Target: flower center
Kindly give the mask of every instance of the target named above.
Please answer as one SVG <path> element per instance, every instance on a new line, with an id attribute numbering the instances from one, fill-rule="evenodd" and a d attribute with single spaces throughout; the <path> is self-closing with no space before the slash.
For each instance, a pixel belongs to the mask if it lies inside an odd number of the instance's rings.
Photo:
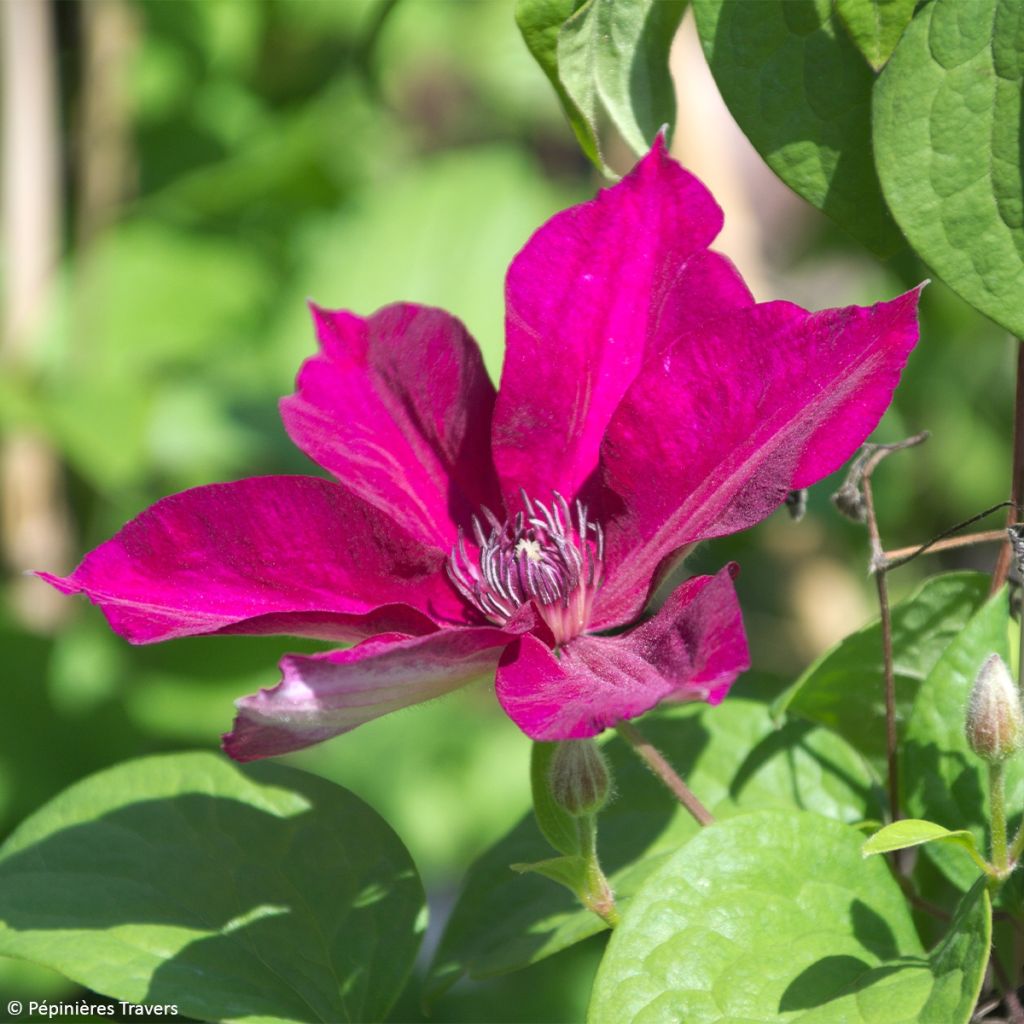
<path id="1" fill-rule="evenodd" d="M 559 646 L 583 632 L 590 618 L 593 598 L 603 579 L 604 536 L 600 525 L 587 519 L 587 509 L 577 500 L 574 511 L 557 491 L 549 504 L 533 501 L 521 491 L 525 511 L 500 521 L 486 508 L 472 520 L 473 533 L 479 552 L 476 559 L 470 558 L 460 529 L 459 540 L 446 561 L 447 574 L 462 595 L 496 625 L 504 625 L 520 606 L 532 601 L 552 631 Z"/>

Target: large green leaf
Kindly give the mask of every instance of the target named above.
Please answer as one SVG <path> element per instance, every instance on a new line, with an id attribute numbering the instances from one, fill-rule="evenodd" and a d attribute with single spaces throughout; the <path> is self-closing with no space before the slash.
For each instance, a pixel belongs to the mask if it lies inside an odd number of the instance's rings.
<path id="1" fill-rule="evenodd" d="M 984 881 L 979 881 L 961 901 L 947 933 L 927 958 L 907 958 L 881 965 L 858 979 L 835 1001 L 796 1018 L 803 1024 L 920 1024 L 931 1021 L 947 1024 L 965 1024 L 972 1019 L 988 962 L 992 935 L 992 911 Z"/>
<path id="2" fill-rule="evenodd" d="M 843 228 L 883 257 L 900 249 L 903 241 L 884 204 L 873 160 L 871 137 L 871 95 L 875 77 L 837 19 L 830 0 L 756 0 L 693 0 L 701 42 L 722 95 L 736 121 L 769 166 L 791 188 L 836 221 Z"/>
<path id="3" fill-rule="evenodd" d="M 155 756 L 122 764 L 77 783 L 31 817 L 0 848 L 0 953 L 42 963 L 101 993 L 129 1001 L 177 1005 L 182 1014 L 206 1020 L 359 1021 L 381 1019 L 407 979 L 418 947 L 423 892 L 409 855 L 385 823 L 351 793 L 311 775 L 270 763 L 242 768 L 213 753 Z"/>
<path id="4" fill-rule="evenodd" d="M 1017 0 L 936 0 L 922 8 L 905 33 L 877 85 L 875 103 L 874 138 L 879 174 L 889 206 L 915 251 L 969 303 L 1018 336 L 1024 336 L 1024 189 L 1022 185 L 1021 122 L 1024 66 L 1024 9 Z"/>
<path id="5" fill-rule="evenodd" d="M 970 829 L 980 850 L 988 849 L 987 828 L 989 800 L 986 766 L 969 748 L 964 729 L 968 697 L 978 671 L 987 657 L 996 652 L 1008 661 L 1009 608 L 1005 590 L 990 599 L 969 622 L 936 663 L 919 690 L 906 725 L 905 740 L 901 748 L 906 812 L 952 829 Z M 941 845 L 928 847 L 928 852 L 950 878 L 966 889 L 977 879 L 978 869 L 957 850 Z M 1019 757 L 1008 761 L 1005 768 L 1008 812 L 1011 818 L 1024 808 L 1024 762 Z"/>
<path id="6" fill-rule="evenodd" d="M 880 625 L 876 622 L 851 635 L 813 664 L 779 700 L 777 708 L 823 723 L 845 737 L 883 772 L 885 761 L 885 704 Z M 978 573 L 951 573 L 931 578 L 893 609 L 894 660 L 898 717 L 905 720 L 919 686 L 951 641 L 956 638 L 987 595 L 988 578 Z"/>
<path id="7" fill-rule="evenodd" d="M 685 6 L 683 0 L 517 0 L 516 18 L 528 47 L 552 83 L 584 151 L 600 169 L 606 170 L 600 147 L 600 123 L 606 116 L 636 155 L 646 152 L 659 129 L 675 121 L 674 89 L 668 65 L 670 47 Z"/>
<path id="8" fill-rule="evenodd" d="M 874 70 L 879 71 L 889 59 L 902 33 L 911 20 L 917 0 L 836 0 L 836 11 L 854 43 Z"/>
<path id="9" fill-rule="evenodd" d="M 747 807 L 799 807 L 848 822 L 879 815 L 878 804 L 870 776 L 859 756 L 834 734 L 805 722 L 791 721 L 777 730 L 765 706 L 737 695 L 715 708 L 699 704 L 662 711 L 644 718 L 643 731 L 673 762 L 702 801 L 718 816 L 727 816 Z M 431 986 L 441 990 L 463 974 L 482 977 L 516 969 L 539 960 L 602 930 L 605 924 L 545 879 L 512 874 L 509 864 L 547 859 L 552 852 L 530 815 L 471 867 L 432 968 Z M 620 904 L 625 904 L 662 861 L 697 832 L 697 826 L 619 739 L 612 739 L 604 748 L 611 765 L 617 796 L 598 817 L 598 851 Z"/>
<path id="10" fill-rule="evenodd" d="M 670 859 L 633 898 L 611 939 L 595 983 L 589 1018 L 593 1024 L 678 1024 L 706 1024 L 798 1021 L 817 1024 L 909 1024 L 924 1020 L 960 1024 L 970 1018 L 987 962 L 991 915 L 983 887 L 971 892 L 953 923 L 950 934 L 930 958 L 924 956 L 903 896 L 880 858 L 862 859 L 859 831 L 806 812 L 769 811 L 736 817 L 708 828 Z"/>

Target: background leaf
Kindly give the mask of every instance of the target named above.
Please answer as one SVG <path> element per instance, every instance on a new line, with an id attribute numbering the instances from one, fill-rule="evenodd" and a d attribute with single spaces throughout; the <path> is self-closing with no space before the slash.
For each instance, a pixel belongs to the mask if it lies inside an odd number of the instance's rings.
<path id="1" fill-rule="evenodd" d="M 795 3 L 784 0 L 693 0 L 702 46 L 721 94 L 737 123 L 774 172 L 791 188 L 838 223 L 845 230 L 881 256 L 891 255 L 904 244 L 885 206 L 874 165 L 871 138 L 871 95 L 875 77 L 833 13 L 831 0 L 811 0 Z"/>
<path id="2" fill-rule="evenodd" d="M 921 10 L 905 33 L 878 83 L 875 105 L 874 138 L 879 173 L 889 207 L 914 249 L 946 282 L 975 307 L 1019 337 L 1024 336 L 1024 196 L 1021 150 L 1021 94 L 1024 83 L 1024 9 L 1014 0 L 976 0 L 968 5 L 956 0 L 935 0 Z"/>
<path id="3" fill-rule="evenodd" d="M 883 773 L 885 760 L 884 689 L 880 627 L 877 621 L 852 634 L 813 664 L 779 700 L 776 707 L 829 726 L 860 750 Z M 984 601 L 988 591 L 988 577 L 977 573 L 950 573 L 927 580 L 921 587 L 892 609 L 898 718 L 906 721 L 916 692 L 951 641 L 955 639 Z"/>
<path id="4" fill-rule="evenodd" d="M 777 730 L 765 706 L 737 695 L 719 706 L 689 705 L 646 716 L 643 733 L 666 754 L 704 804 L 718 817 L 755 807 L 800 807 L 851 823 L 878 814 L 877 796 L 871 777 L 859 756 L 834 734 L 805 722 L 791 721 Z M 526 818 L 471 867 L 431 970 L 433 988 L 442 989 L 464 973 L 479 978 L 524 967 L 604 929 L 603 922 L 546 881 L 513 875 L 509 864 L 545 859 L 550 851 L 531 816 Z M 598 817 L 598 853 L 620 904 L 627 902 L 647 878 L 671 854 L 698 831 L 695 823 L 621 741 L 615 738 L 605 745 L 618 795 Z"/>
<path id="5" fill-rule="evenodd" d="M 77 783 L 28 819 L 0 849 L 0 952 L 47 965 L 103 994 L 134 1002 L 175 1003 L 183 1014 L 206 1020 L 374 1020 L 382 1018 L 405 983 L 418 947 L 423 892 L 409 855 L 385 823 L 356 797 L 324 780 L 272 763 L 242 768 L 213 753 L 156 756 L 124 763 Z"/>
<path id="6" fill-rule="evenodd" d="M 769 811 L 742 815 L 706 828 L 663 865 L 635 895 L 612 936 L 595 983 L 589 1019 L 596 1024 L 616 1021 L 715 1024 L 724 1020 L 750 1022 L 860 1020 L 833 1016 L 827 1003 L 874 968 L 901 957 L 915 957 L 914 975 L 924 976 L 926 964 L 905 900 L 882 859 L 861 857 L 862 837 L 857 830 L 806 812 Z M 868 1018 L 879 1024 L 920 1018 L 897 1014 L 895 1000 L 890 1010 Z M 928 1017 L 954 1024 L 955 1017 Z"/>

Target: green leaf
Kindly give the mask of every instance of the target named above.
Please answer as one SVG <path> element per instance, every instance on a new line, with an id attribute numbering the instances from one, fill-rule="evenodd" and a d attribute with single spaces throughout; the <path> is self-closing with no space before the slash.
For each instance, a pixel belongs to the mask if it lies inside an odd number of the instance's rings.
<path id="1" fill-rule="evenodd" d="M 1008 602 L 1005 590 L 994 596 L 973 616 L 936 664 L 919 690 L 907 720 L 901 752 L 904 783 L 904 806 L 910 814 L 937 822 L 951 829 L 969 829 L 979 849 L 986 849 L 989 808 L 986 765 L 969 749 L 964 730 L 965 709 L 974 680 L 984 660 L 994 652 L 1008 659 Z M 928 850 L 930 855 L 950 879 L 966 890 L 975 881 L 977 871 L 958 854 L 940 847 Z M 1018 757 L 1006 762 L 1005 775 L 1008 816 L 1012 817 L 1024 807 L 1024 762 Z"/>
<path id="2" fill-rule="evenodd" d="M 852 823 L 878 814 L 877 792 L 861 758 L 834 734 L 805 722 L 791 721 L 777 729 L 765 706 L 736 694 L 720 706 L 692 705 L 663 710 L 645 717 L 642 731 L 673 763 L 706 806 L 720 818 L 753 807 L 800 807 Z M 544 879 L 515 876 L 508 865 L 545 859 L 549 847 L 530 816 L 472 865 L 431 970 L 430 986 L 437 992 L 464 975 L 484 977 L 516 969 L 545 958 L 604 929 L 602 922 Z M 616 738 L 605 744 L 617 795 L 598 817 L 598 853 L 620 906 L 624 906 L 658 865 L 699 830 L 687 812 L 675 803 L 629 748 Z M 744 686 L 756 694 L 757 682 L 748 678 Z"/>
<path id="3" fill-rule="evenodd" d="M 596 132 L 560 79 L 558 65 L 558 44 L 560 31 L 580 0 L 517 0 L 515 11 L 516 21 L 527 47 L 553 86 L 568 120 L 584 153 L 601 171 L 605 170 Z"/>
<path id="4" fill-rule="evenodd" d="M 777 702 L 777 712 L 786 711 L 821 723 L 835 730 L 867 756 L 882 774 L 885 770 L 885 719 L 884 686 L 880 625 L 877 621 L 851 635 L 813 664 Z M 898 719 L 906 719 L 917 690 L 950 642 L 958 636 L 987 595 L 989 579 L 980 573 L 949 573 L 926 580 L 920 588 L 892 609 Z"/>
<path id="5" fill-rule="evenodd" d="M 693 0 L 701 42 L 722 96 L 738 124 L 774 172 L 790 187 L 879 255 L 888 256 L 902 247 L 902 239 L 885 206 L 873 160 L 871 138 L 871 98 L 874 76 L 834 15 L 831 0 L 808 0 L 796 4 L 787 0 Z"/>
<path id="6" fill-rule="evenodd" d="M 973 836 L 969 831 L 963 830 L 952 831 L 936 823 L 919 819 L 901 819 L 884 827 L 873 835 L 864 843 L 862 851 L 865 856 L 890 852 L 937 841 L 949 841 L 962 847 L 969 853 L 976 864 L 984 870 Z"/>
<path id="7" fill-rule="evenodd" d="M 534 815 L 538 826 L 548 841 L 560 853 L 571 856 L 580 853 L 581 847 L 578 827 L 576 819 L 556 803 L 550 790 L 549 779 L 550 764 L 558 743 L 533 743 L 531 754 L 531 785 Z"/>
<path id="8" fill-rule="evenodd" d="M 882 861 L 860 857 L 861 836 L 855 829 L 808 813 L 772 811 L 737 817 L 708 827 L 661 867 L 631 902 L 610 941 L 595 982 L 589 1017 L 592 1024 L 609 1022 L 715 1024 L 722 1021 L 771 1022 L 906 1024 L 926 1020 L 957 1024 L 969 1020 L 987 962 L 990 913 L 983 886 L 970 893 L 946 938 L 930 958 L 924 956 L 902 893 Z"/>
<path id="9" fill-rule="evenodd" d="M 1022 87 L 1024 83 L 1024 10 L 1016 0 L 937 0 L 923 7 L 904 34 L 877 85 L 875 102 L 874 139 L 879 173 L 888 205 L 913 248 L 967 302 L 1019 337 L 1024 335 L 1024 198 L 1021 150 Z"/>
<path id="10" fill-rule="evenodd" d="M 858 979 L 837 1000 L 796 1018 L 803 1024 L 918 1024 L 929 1021 L 951 1024 L 967 1024 L 973 1017 L 988 961 L 992 935 L 992 910 L 985 883 L 982 879 L 961 900 L 947 934 L 926 959 L 904 959 L 877 967 Z"/>
<path id="11" fill-rule="evenodd" d="M 836 10 L 851 39 L 874 70 L 879 71 L 890 58 L 901 35 L 913 16 L 917 0 L 836 0 Z"/>
<path id="12" fill-rule="evenodd" d="M 660 128 L 675 121 L 674 86 L 668 69 L 669 51 L 685 7 L 685 0 L 586 0 L 564 24 L 558 36 L 557 54 L 559 78 L 596 134 L 600 114 L 605 112 L 632 151 L 640 156 L 647 151 Z"/>
<path id="13" fill-rule="evenodd" d="M 578 897 L 586 887 L 587 862 L 582 856 L 571 855 L 530 863 L 519 863 L 510 865 L 511 869 L 519 874 L 534 873 L 547 878 L 563 886 Z"/>
<path id="14" fill-rule="evenodd" d="M 632 900 L 612 936 L 595 982 L 589 1018 L 595 1024 L 614 1021 L 655 1022 L 786 1021 L 823 1004 L 870 969 L 898 956 L 920 956 L 921 949 L 905 900 L 883 861 L 863 859 L 857 830 L 810 813 L 770 811 L 740 816 L 708 827 L 667 861 Z"/>
<path id="15" fill-rule="evenodd" d="M 526 44 L 554 86 L 582 148 L 600 170 L 609 173 L 601 154 L 599 127 L 603 116 L 608 118 L 635 155 L 646 153 L 660 128 L 675 121 L 674 88 L 668 65 L 670 47 L 685 7 L 685 0 L 533 0 L 518 0 L 515 15 Z"/>
<path id="16" fill-rule="evenodd" d="M 370 808 L 343 789 L 316 777 L 271 763 L 241 767 L 211 753 L 155 756 L 122 764 L 75 784 L 27 820 L 0 848 L 0 954 L 39 962 L 102 994 L 134 1002 L 175 1003 L 184 1015 L 206 1020 L 374 1020 L 382 1018 L 406 981 L 419 944 L 423 893 L 410 856 L 388 827 Z"/>

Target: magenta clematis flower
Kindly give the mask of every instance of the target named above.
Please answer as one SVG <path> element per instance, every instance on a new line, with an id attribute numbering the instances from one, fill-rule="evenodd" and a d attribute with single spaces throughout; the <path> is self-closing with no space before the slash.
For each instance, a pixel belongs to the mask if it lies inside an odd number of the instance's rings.
<path id="1" fill-rule="evenodd" d="M 281 633 L 360 643 L 347 649 L 283 658 L 280 684 L 242 699 L 224 750 L 241 761 L 294 751 L 494 672 L 500 704 L 528 736 L 543 740 L 583 739 L 667 700 L 702 699 L 716 704 L 749 661 L 731 568 L 683 583 L 654 616 L 638 623 L 656 582 L 697 542 L 747 528 L 772 512 L 791 490 L 806 487 L 837 468 L 860 445 L 885 411 L 917 333 L 916 290 L 887 303 L 810 313 L 785 301 L 757 305 L 730 262 L 707 248 L 721 228 L 721 212 L 703 186 L 669 158 L 661 139 L 626 179 L 542 226 L 514 260 L 507 278 L 507 353 L 497 396 L 473 340 L 458 320 L 440 310 L 408 304 L 391 305 L 369 317 L 312 309 L 321 350 L 301 368 L 295 394 L 282 402 L 283 421 L 294 443 L 335 477 L 266 477 L 196 488 L 160 501 L 95 550 L 66 579 L 40 574 L 64 593 L 84 593 L 103 610 L 114 630 L 136 644 L 198 634 Z"/>

